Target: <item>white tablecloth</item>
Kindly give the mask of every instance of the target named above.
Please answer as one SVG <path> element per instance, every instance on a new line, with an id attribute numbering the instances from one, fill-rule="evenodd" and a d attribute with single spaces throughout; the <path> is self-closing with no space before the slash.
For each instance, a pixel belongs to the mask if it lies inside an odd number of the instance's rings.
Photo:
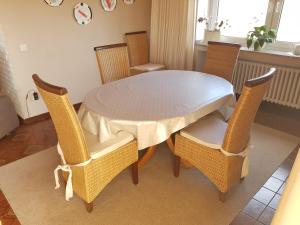
<path id="1" fill-rule="evenodd" d="M 143 149 L 160 143 L 166 140 L 173 133 L 180 130 L 204 116 L 216 110 L 221 109 L 223 113 L 227 106 L 231 106 L 235 103 L 235 99 L 232 85 L 227 81 L 219 77 L 199 72 L 166 70 L 145 73 L 109 83 L 101 86 L 89 92 L 85 98 L 78 115 L 84 128 L 93 134 L 99 136 L 99 141 L 103 142 L 113 137 L 120 130 L 129 132 L 135 136 L 138 142 L 138 149 Z"/>

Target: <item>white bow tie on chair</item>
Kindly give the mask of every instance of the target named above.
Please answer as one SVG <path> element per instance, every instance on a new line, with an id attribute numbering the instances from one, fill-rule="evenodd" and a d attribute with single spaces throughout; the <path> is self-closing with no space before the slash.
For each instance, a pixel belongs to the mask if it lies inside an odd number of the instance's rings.
<path id="1" fill-rule="evenodd" d="M 68 202 L 69 200 L 69 199 L 73 197 L 72 175 L 72 171 L 71 167 L 80 167 L 88 165 L 92 160 L 92 158 L 84 162 L 74 165 L 66 164 L 66 162 L 61 148 L 59 144 L 58 142 L 57 147 L 58 153 L 60 156 L 63 163 L 63 165 L 58 165 L 54 171 L 55 181 L 56 184 L 55 189 L 61 188 L 60 187 L 58 172 L 60 170 L 69 173 L 68 176 L 66 186 L 65 194 L 65 198 Z"/>
<path id="2" fill-rule="evenodd" d="M 228 152 L 221 148 L 220 150 L 225 156 L 230 157 L 235 156 L 239 156 L 245 158 L 242 166 L 241 178 L 246 177 L 248 175 L 249 169 L 249 156 L 248 158 L 249 149 L 253 149 L 253 145 L 249 144 L 248 145 L 242 152 L 238 153 L 232 153 Z"/>

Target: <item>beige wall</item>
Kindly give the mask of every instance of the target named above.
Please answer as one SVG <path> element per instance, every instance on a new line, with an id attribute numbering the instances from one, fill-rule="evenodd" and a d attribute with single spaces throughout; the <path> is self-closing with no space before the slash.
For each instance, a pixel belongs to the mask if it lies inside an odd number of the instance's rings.
<path id="1" fill-rule="evenodd" d="M 100 0 L 86 0 L 85 3 L 89 4 L 93 12 L 93 20 L 89 25 L 85 26 L 78 25 L 73 18 L 73 7 L 79 1 L 69 0 L 65 0 L 60 7 L 51 7 L 45 4 L 44 0 L 0 0 L 0 34 L 2 33 L 7 52 L 15 88 L 20 103 L 17 106 L 18 112 L 23 118 L 27 118 L 26 105 L 26 94 L 32 89 L 36 89 L 30 76 L 34 73 L 40 74 L 42 78 L 50 82 L 67 87 L 69 91 L 72 102 L 75 103 L 81 102 L 88 91 L 100 84 L 99 74 L 93 47 L 101 45 L 123 42 L 124 40 L 123 34 L 130 31 L 145 30 L 149 31 L 150 27 L 150 16 L 151 0 L 136 0 L 133 5 L 125 5 L 122 0 L 118 0 L 117 8 L 112 12 L 108 13 L 103 11 L 100 4 Z M 46 108 L 41 101 L 29 101 L 28 102 L 30 117 L 46 112 Z M 28 44 L 28 52 L 20 52 L 20 44 Z"/>

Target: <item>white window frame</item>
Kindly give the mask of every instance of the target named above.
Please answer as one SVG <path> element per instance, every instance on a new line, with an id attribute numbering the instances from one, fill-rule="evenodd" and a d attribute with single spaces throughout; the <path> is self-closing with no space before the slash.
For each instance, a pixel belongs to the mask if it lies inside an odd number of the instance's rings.
<path id="1" fill-rule="evenodd" d="M 268 28 L 272 28 L 278 30 L 279 25 L 280 21 L 280 18 L 284 3 L 284 0 L 269 0 L 268 8 L 267 13 L 266 19 L 266 23 L 265 23 Z M 267 50 L 271 50 L 287 52 L 293 51 L 294 46 L 297 42 L 276 41 L 275 43 L 269 44 L 264 48 Z M 208 17 L 213 18 L 209 21 L 213 21 L 209 24 L 208 23 L 208 28 L 212 28 L 214 21 L 216 21 L 218 16 L 219 4 L 219 0 L 210 0 L 209 2 L 207 14 L 208 14 Z M 221 33 L 220 40 L 220 41 L 229 42 L 233 42 L 241 44 L 242 46 L 246 46 L 246 37 L 244 38 L 238 37 L 226 36 Z M 200 44 L 203 43 L 203 40 L 198 40 L 197 39 L 196 44 Z M 198 14 L 197 17 L 198 19 Z"/>

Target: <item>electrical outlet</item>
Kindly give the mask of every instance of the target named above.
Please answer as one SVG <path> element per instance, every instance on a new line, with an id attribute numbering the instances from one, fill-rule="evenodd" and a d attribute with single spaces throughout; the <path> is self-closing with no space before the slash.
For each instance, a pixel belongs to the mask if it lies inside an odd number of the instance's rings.
<path id="1" fill-rule="evenodd" d="M 26 44 L 20 44 L 19 47 L 21 52 L 27 52 L 28 50 L 28 45 Z"/>
<path id="2" fill-rule="evenodd" d="M 38 92 L 33 92 L 33 96 L 34 100 L 39 100 L 39 97 Z"/>

